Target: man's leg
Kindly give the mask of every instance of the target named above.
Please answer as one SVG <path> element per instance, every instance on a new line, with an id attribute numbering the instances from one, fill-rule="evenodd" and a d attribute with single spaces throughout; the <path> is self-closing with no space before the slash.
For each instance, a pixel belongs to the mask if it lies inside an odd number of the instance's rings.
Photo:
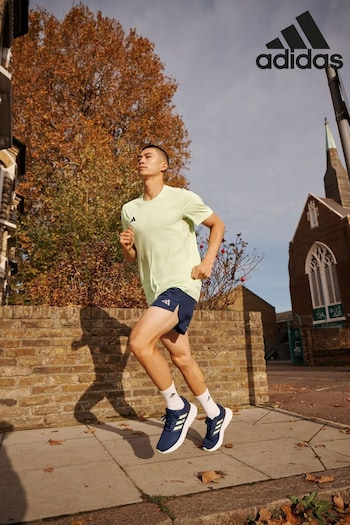
<path id="1" fill-rule="evenodd" d="M 162 354 L 157 347 L 157 343 L 164 333 L 169 332 L 178 322 L 177 309 L 173 312 L 155 306 L 151 306 L 134 327 L 129 338 L 129 346 L 130 350 L 145 369 L 147 373 L 160 391 L 166 390 L 172 383 L 172 376 L 167 362 Z"/>
<path id="2" fill-rule="evenodd" d="M 204 376 L 198 364 L 191 354 L 188 333 L 184 334 L 180 334 L 174 330 L 172 330 L 160 337 L 163 344 L 170 354 L 172 361 L 181 372 L 187 384 L 195 396 L 199 396 L 205 392 L 206 388 Z"/>
<path id="3" fill-rule="evenodd" d="M 170 353 L 172 361 L 180 370 L 186 382 L 193 393 L 201 404 L 207 415 L 206 421 L 207 427 L 207 431 L 202 446 L 205 451 L 215 451 L 223 444 L 224 432 L 232 418 L 232 412 L 229 408 L 225 408 L 215 403 L 210 394 L 205 384 L 205 380 L 202 372 L 196 361 L 191 354 L 188 334 L 178 334 L 175 330 L 171 330 L 170 332 L 161 337 L 161 341 Z"/>
<path id="4" fill-rule="evenodd" d="M 156 306 L 151 306 L 136 325 L 130 334 L 129 343 L 129 347 L 135 356 L 145 369 L 151 379 L 162 393 L 169 391 L 173 383 L 171 373 L 167 362 L 162 354 L 157 347 L 157 343 L 164 333 L 169 332 L 178 322 L 177 308 L 172 312 Z M 162 434 L 157 445 L 158 452 L 167 453 L 176 450 L 183 442 L 190 426 L 196 417 L 197 413 L 197 409 L 195 405 L 188 402 L 185 398 L 181 398 L 183 407 L 178 410 L 166 409 L 165 424 Z M 177 395 L 175 387 L 174 391 Z"/>
<path id="5" fill-rule="evenodd" d="M 129 347 L 160 391 L 166 391 L 172 384 L 172 378 L 168 364 L 164 357 L 156 346 L 159 338 L 169 352 L 172 360 L 182 373 L 189 387 L 201 403 L 208 416 L 206 420 L 207 432 L 203 444 L 204 449 L 210 451 L 218 450 L 223 441 L 224 431 L 232 418 L 232 411 L 215 404 L 206 388 L 203 373 L 191 353 L 187 334 L 179 334 L 173 329 L 178 323 L 177 309 L 173 312 L 155 306 L 151 306 L 130 333 Z M 165 453 L 174 451 L 181 445 L 185 438 L 189 427 L 198 413 L 195 406 L 183 398 L 185 405 L 183 410 L 166 410 L 166 423 L 157 447 L 159 451 Z M 219 409 L 219 413 L 216 417 L 209 412 Z"/>

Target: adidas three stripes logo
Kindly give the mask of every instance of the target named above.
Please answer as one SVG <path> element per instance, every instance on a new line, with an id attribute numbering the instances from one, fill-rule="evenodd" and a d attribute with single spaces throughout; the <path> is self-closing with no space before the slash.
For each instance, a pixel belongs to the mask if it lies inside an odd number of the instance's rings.
<path id="1" fill-rule="evenodd" d="M 310 69 L 314 68 L 319 69 L 324 69 L 330 66 L 336 69 L 340 69 L 343 65 L 343 58 L 340 54 L 334 53 L 335 54 L 321 53 L 313 54 L 313 50 L 330 50 L 329 45 L 320 30 L 309 11 L 307 11 L 296 17 L 298 27 L 294 24 L 287 27 L 281 31 L 283 39 L 278 37 L 265 44 L 268 50 L 278 50 L 281 52 L 274 55 L 270 53 L 261 53 L 256 59 L 256 65 L 261 69 Z M 301 54 L 296 54 L 294 50 L 301 50 Z M 283 43 L 284 38 L 286 44 Z"/>
<path id="2" fill-rule="evenodd" d="M 217 421 L 213 432 L 213 435 L 215 435 L 219 433 L 223 423 L 224 419 L 225 418 L 221 418 L 221 419 Z"/>
<path id="3" fill-rule="evenodd" d="M 309 11 L 306 12 L 296 17 L 296 19 L 313 49 L 329 49 L 329 46 L 326 41 L 314 20 Z M 282 34 L 288 45 L 291 50 L 298 49 L 308 49 L 297 29 L 294 25 L 291 25 L 281 31 Z M 280 39 L 277 38 L 266 44 L 267 49 L 285 49 Z"/>
<path id="4" fill-rule="evenodd" d="M 179 417 L 174 427 L 174 431 L 180 431 L 184 425 L 186 419 L 188 415 L 188 413 L 186 413 L 184 414 L 179 416 Z"/>

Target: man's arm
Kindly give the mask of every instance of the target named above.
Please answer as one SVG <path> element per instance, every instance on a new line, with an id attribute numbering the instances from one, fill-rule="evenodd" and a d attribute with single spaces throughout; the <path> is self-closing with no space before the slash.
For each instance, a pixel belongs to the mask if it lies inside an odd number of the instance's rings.
<path id="1" fill-rule="evenodd" d="M 128 262 L 135 262 L 137 258 L 137 254 L 136 249 L 134 245 L 134 232 L 130 226 L 120 234 L 120 241 L 122 248 L 124 259 Z"/>
<path id="2" fill-rule="evenodd" d="M 192 279 L 206 279 L 210 277 L 214 263 L 215 263 L 216 257 L 224 236 L 225 228 L 224 222 L 213 212 L 202 224 L 210 229 L 208 247 L 206 253 L 201 263 L 193 268 L 191 275 Z"/>

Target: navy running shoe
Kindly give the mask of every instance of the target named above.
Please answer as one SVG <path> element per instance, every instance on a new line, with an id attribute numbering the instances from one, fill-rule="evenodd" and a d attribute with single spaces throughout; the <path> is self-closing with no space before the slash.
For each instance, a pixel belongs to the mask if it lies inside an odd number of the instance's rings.
<path id="1" fill-rule="evenodd" d="M 188 430 L 197 415 L 197 408 L 194 404 L 190 403 L 184 398 L 182 398 L 185 405 L 183 409 L 179 410 L 171 410 L 167 408 L 166 413 L 163 417 L 165 421 L 164 429 L 156 447 L 159 452 L 164 453 L 169 453 L 174 451 L 179 448 L 185 439 Z"/>
<path id="2" fill-rule="evenodd" d="M 212 419 L 206 418 L 207 431 L 202 446 L 203 449 L 207 451 L 215 451 L 222 445 L 224 437 L 224 432 L 231 420 L 233 415 L 231 409 L 222 407 L 223 406 L 219 405 L 218 406 L 220 410 L 220 414 L 216 417 Z"/>

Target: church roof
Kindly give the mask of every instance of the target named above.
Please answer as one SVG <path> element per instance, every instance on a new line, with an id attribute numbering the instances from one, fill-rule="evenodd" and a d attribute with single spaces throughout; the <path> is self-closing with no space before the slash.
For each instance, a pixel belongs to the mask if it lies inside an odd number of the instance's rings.
<path id="1" fill-rule="evenodd" d="M 291 242 L 294 241 L 305 213 L 307 213 L 308 209 L 308 202 L 311 200 L 315 201 L 327 207 L 331 212 L 335 214 L 342 219 L 350 215 L 350 208 L 346 208 L 342 206 L 333 199 L 325 197 L 319 197 L 311 193 L 309 193 L 306 200 L 304 207 L 293 236 Z"/>
<path id="2" fill-rule="evenodd" d="M 334 199 L 328 198 L 318 198 L 318 200 L 322 202 L 328 206 L 331 210 L 335 212 L 342 217 L 346 217 L 346 216 L 350 215 L 350 208 L 346 208 L 337 203 Z"/>

